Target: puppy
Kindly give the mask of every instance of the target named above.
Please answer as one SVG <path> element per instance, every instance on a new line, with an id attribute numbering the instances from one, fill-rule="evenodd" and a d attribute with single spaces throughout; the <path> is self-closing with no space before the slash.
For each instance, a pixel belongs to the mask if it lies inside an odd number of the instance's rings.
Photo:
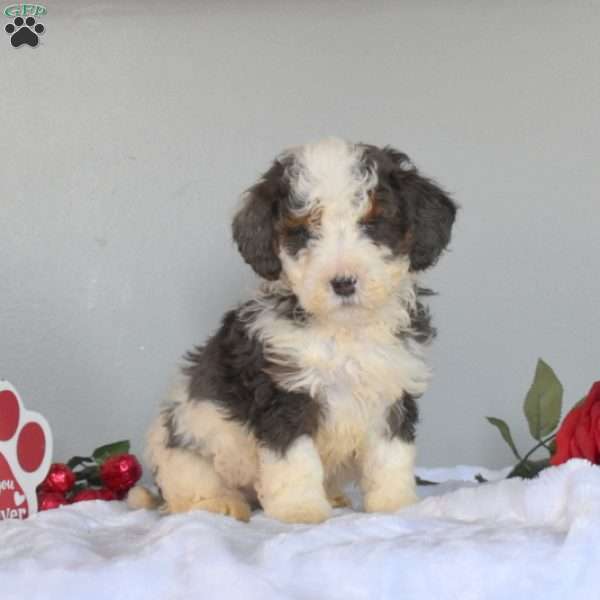
<path id="1" fill-rule="evenodd" d="M 422 348 L 434 335 L 428 311 L 420 301 L 424 291 L 417 285 L 417 274 L 434 264 L 449 242 L 457 206 L 436 184 L 420 175 L 406 155 L 393 149 L 328 139 L 283 152 L 258 182 L 247 191 L 233 222 L 233 237 L 243 258 L 264 281 L 253 299 L 226 314 L 219 330 L 202 346 L 189 353 L 181 378 L 148 435 L 148 456 L 161 498 L 139 487 L 131 491 L 131 506 L 160 505 L 168 514 L 200 509 L 248 520 L 253 505 L 258 501 L 267 515 L 284 522 L 317 523 L 327 519 L 333 507 L 348 505 L 341 488 L 348 480 L 356 480 L 362 491 L 366 512 L 393 512 L 416 501 L 414 476 L 416 400 L 425 391 L 429 375 Z"/>

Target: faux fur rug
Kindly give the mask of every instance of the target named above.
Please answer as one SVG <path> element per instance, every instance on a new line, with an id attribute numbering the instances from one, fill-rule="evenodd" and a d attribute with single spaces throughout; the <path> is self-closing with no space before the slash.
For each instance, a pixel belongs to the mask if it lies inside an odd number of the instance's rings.
<path id="1" fill-rule="evenodd" d="M 202 512 L 161 518 L 156 512 L 131 511 L 121 502 L 87 502 L 36 515 L 26 521 L 0 521 L 0 599 L 8 600 L 100 599 L 104 600 L 195 599 L 243 600 L 281 598 L 320 600 L 383 599 L 530 599 L 600 598 L 600 468 L 575 459 L 566 465 L 546 470 L 533 482 L 514 479 L 478 484 L 465 482 L 479 472 L 487 479 L 504 475 L 475 468 L 421 469 L 418 474 L 425 479 L 450 481 L 444 485 L 419 488 L 429 496 L 416 506 L 393 515 L 368 514 L 337 509 L 332 519 L 318 526 L 285 525 L 255 514 L 249 525 Z"/>

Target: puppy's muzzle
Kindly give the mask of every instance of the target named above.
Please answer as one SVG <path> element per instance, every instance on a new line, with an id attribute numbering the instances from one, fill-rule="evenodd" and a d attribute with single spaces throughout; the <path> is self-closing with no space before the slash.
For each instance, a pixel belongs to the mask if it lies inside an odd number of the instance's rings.
<path id="1" fill-rule="evenodd" d="M 356 278 L 352 277 L 337 277 L 332 279 L 330 283 L 333 290 L 336 295 L 343 297 L 347 297 L 351 296 L 355 293 L 356 289 Z"/>

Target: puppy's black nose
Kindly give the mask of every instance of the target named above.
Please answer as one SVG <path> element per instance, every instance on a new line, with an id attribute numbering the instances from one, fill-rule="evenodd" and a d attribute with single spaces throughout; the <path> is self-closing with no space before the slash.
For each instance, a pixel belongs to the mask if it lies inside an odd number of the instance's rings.
<path id="1" fill-rule="evenodd" d="M 330 283 L 336 295 L 340 296 L 345 297 L 351 296 L 355 292 L 356 284 L 356 279 L 352 277 L 337 277 L 332 279 Z"/>

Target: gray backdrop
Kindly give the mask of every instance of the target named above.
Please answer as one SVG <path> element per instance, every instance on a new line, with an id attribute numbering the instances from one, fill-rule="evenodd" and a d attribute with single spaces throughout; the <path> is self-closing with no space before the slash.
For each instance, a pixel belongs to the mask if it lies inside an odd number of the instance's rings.
<path id="1" fill-rule="evenodd" d="M 0 32 L 1 255 L 0 296 L 0 375 L 16 384 L 28 406 L 43 411 L 55 431 L 57 460 L 88 451 L 98 444 L 130 436 L 136 452 L 181 354 L 214 330 L 223 311 L 245 297 L 255 281 L 230 243 L 229 221 L 239 196 L 281 148 L 331 134 L 378 144 L 390 143 L 407 152 L 421 168 L 452 192 L 462 207 L 450 253 L 426 279 L 441 294 L 432 302 L 439 337 L 430 355 L 436 379 L 421 403 L 420 465 L 476 464 L 505 465 L 512 457 L 484 417 L 492 414 L 511 421 L 519 445 L 529 443 L 520 407 L 538 356 L 544 356 L 564 381 L 568 404 L 575 403 L 599 374 L 600 227 L 599 192 L 600 5 L 599 1 L 299 2 L 54 2 L 47 0 L 48 14 L 40 20 L 47 29 L 38 48 L 12 48 L 5 32 Z"/>

